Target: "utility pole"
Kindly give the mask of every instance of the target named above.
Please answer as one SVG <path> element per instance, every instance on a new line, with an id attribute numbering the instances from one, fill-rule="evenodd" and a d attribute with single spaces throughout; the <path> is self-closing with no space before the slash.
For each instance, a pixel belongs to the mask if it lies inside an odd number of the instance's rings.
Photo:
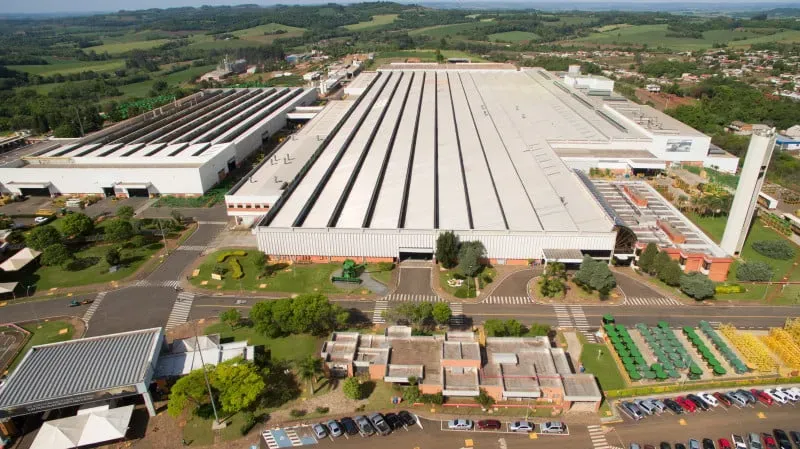
<path id="1" fill-rule="evenodd" d="M 73 109 L 74 108 L 76 112 L 76 116 L 79 124 L 81 135 L 81 137 L 84 137 L 85 133 L 84 134 L 84 129 L 82 123 L 79 111 L 77 107 L 73 105 Z"/>
<path id="2" fill-rule="evenodd" d="M 197 335 L 197 330 L 194 326 L 194 331 L 197 349 L 200 357 L 205 381 L 208 391 L 212 408 L 215 418 L 214 424 L 215 426 L 219 424 L 219 419 L 216 407 L 207 372 L 203 357 L 203 351 L 199 343 L 199 339 Z"/>
<path id="3" fill-rule="evenodd" d="M 164 245 L 165 246 L 166 256 L 169 256 L 169 249 L 167 243 L 166 236 L 163 230 L 161 223 L 161 219 L 157 219 L 157 221 Z"/>

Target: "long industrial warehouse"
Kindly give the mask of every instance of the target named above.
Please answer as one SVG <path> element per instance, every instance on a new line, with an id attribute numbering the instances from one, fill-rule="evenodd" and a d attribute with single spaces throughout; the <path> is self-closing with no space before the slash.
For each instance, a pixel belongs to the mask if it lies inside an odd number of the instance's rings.
<path id="1" fill-rule="evenodd" d="M 368 88 L 357 97 L 333 103 L 299 133 L 286 141 L 254 174 L 225 197 L 233 216 L 239 208 L 267 210 L 256 229 L 260 249 L 273 257 L 294 260 L 326 260 L 343 257 L 373 260 L 432 256 L 437 234 L 448 229 L 456 232 L 462 240 L 481 240 L 494 263 L 524 263 L 533 258 L 580 259 L 581 252 L 608 257 L 614 248 L 616 233 L 613 221 L 580 177 L 556 153 L 553 142 L 595 142 L 599 146 L 613 147 L 621 142 L 646 142 L 645 136 L 598 112 L 577 95 L 565 95 L 564 87 L 542 70 L 421 69 L 412 66 L 361 74 L 360 85 L 368 80 Z"/>
<path id="2" fill-rule="evenodd" d="M 69 144 L 55 145 L 0 167 L 0 191 L 13 194 L 32 195 L 91 194 L 105 196 L 201 195 L 215 185 L 250 154 L 261 147 L 264 140 L 285 126 L 287 114 L 296 108 L 316 102 L 316 90 L 296 88 L 256 88 L 252 89 L 219 89 L 207 90 L 118 124 Z"/>

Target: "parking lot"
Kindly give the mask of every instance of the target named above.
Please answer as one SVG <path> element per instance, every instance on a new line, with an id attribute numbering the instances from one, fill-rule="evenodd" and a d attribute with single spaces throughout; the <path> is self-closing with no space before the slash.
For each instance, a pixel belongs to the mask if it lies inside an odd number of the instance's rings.
<path id="1" fill-rule="evenodd" d="M 514 430 L 513 424 L 521 421 L 507 421 L 491 420 L 494 421 L 499 421 L 500 427 L 496 428 L 481 427 L 477 422 L 472 422 L 472 427 L 465 429 L 458 429 L 450 428 L 450 421 L 439 421 L 440 431 L 485 434 L 489 433 L 502 434 L 531 435 L 542 436 L 565 437 L 570 435 L 568 426 L 564 425 L 565 431 L 560 433 L 546 432 L 542 431 L 542 424 L 537 424 L 530 422 L 526 422 L 531 425 L 533 430 L 531 431 L 523 429 L 519 430 Z"/>

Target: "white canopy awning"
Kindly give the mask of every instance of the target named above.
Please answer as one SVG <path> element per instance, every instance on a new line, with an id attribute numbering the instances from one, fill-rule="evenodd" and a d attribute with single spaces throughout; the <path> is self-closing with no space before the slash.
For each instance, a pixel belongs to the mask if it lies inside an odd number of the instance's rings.
<path id="1" fill-rule="evenodd" d="M 124 438 L 135 406 L 131 405 L 123 407 L 89 413 L 56 420 L 47 421 L 43 423 L 30 447 L 32 449 L 67 449 Z"/>
<path id="2" fill-rule="evenodd" d="M 7 271 L 16 271 L 21 269 L 41 254 L 41 252 L 25 247 L 21 250 L 2 263 L 0 265 L 0 269 Z"/>
<path id="3" fill-rule="evenodd" d="M 13 292 L 18 284 L 17 282 L 10 282 L 8 283 L 0 283 L 0 294 L 11 293 Z"/>

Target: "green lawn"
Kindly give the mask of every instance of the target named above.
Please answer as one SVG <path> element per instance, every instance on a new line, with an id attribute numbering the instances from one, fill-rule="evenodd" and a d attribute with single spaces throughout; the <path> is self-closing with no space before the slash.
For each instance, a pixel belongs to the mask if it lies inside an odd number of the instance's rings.
<path id="1" fill-rule="evenodd" d="M 305 29 L 276 23 L 271 23 L 249 28 L 235 31 L 230 33 L 242 39 L 256 41 L 262 43 L 269 43 L 276 39 L 283 38 L 293 37 L 301 35 L 305 32 Z M 285 33 L 275 34 L 264 34 L 267 33 L 273 33 L 277 31 L 286 31 Z"/>
<path id="2" fill-rule="evenodd" d="M 152 79 L 146 81 L 120 86 L 119 89 L 122 93 L 122 96 L 116 98 L 119 99 L 130 97 L 148 97 L 153 84 L 158 80 L 163 80 L 172 85 L 187 83 L 205 73 L 214 69 L 215 65 L 204 65 L 206 66 L 194 67 L 181 71 L 162 76 L 157 73 L 151 75 Z"/>
<path id="3" fill-rule="evenodd" d="M 1 273 L 0 278 L 4 281 L 17 281 L 24 285 L 35 284 L 38 292 L 43 292 L 53 288 L 64 288 L 103 283 L 122 279 L 131 275 L 145 262 L 163 247 L 162 243 L 156 242 L 144 247 L 123 248 L 121 252 L 124 266 L 114 273 L 108 273 L 109 266 L 105 259 L 106 250 L 112 245 L 97 245 L 82 249 L 74 253 L 77 265 L 71 269 L 59 266 L 41 266 L 33 272 L 22 271 L 22 275 L 15 273 Z"/>
<path id="4" fill-rule="evenodd" d="M 702 230 L 706 234 L 718 243 L 721 241 L 727 220 L 726 217 L 705 217 L 693 212 L 689 212 L 685 215 Z"/>
<path id="5" fill-rule="evenodd" d="M 658 24 L 656 25 L 637 25 L 613 29 L 603 32 L 596 32 L 584 37 L 576 39 L 570 42 L 580 42 L 606 45 L 637 46 L 645 44 L 651 47 L 664 47 L 679 51 L 698 50 L 712 47 L 714 43 L 726 43 L 738 39 L 748 39 L 755 38 L 773 40 L 768 36 L 744 29 L 730 30 L 712 30 L 704 32 L 702 39 L 667 37 L 667 24 Z M 747 42 L 743 40 L 736 43 Z"/>
<path id="6" fill-rule="evenodd" d="M 474 278 L 465 279 L 461 287 L 451 287 L 448 283 L 449 279 L 454 279 L 454 275 L 461 273 L 457 268 L 439 272 L 439 283 L 441 288 L 450 294 L 458 298 L 473 298 L 477 296 L 476 293 Z M 496 269 L 486 266 L 478 276 L 480 277 L 487 275 L 493 279 L 496 279 Z M 485 288 L 485 283 L 481 278 L 479 288 Z"/>
<path id="7" fill-rule="evenodd" d="M 232 330 L 227 324 L 221 323 L 215 323 L 205 328 L 204 332 L 206 335 L 219 333 L 223 339 L 231 339 L 235 341 L 242 341 L 246 340 L 253 345 L 264 345 L 271 353 L 272 359 L 293 360 L 300 360 L 310 355 L 316 354 L 321 346 L 322 340 L 311 335 L 303 334 L 277 338 L 269 338 L 258 332 L 252 327 L 242 326 Z"/>
<path id="8" fill-rule="evenodd" d="M 393 61 L 401 60 L 405 60 L 409 58 L 418 58 L 423 62 L 436 62 L 436 57 L 435 50 L 420 49 L 418 50 L 408 50 L 381 52 L 377 55 L 375 63 L 376 66 Z M 485 60 L 475 55 L 464 52 L 453 50 L 442 50 L 441 53 L 445 58 L 470 58 L 472 62 L 485 62 Z"/>
<path id="9" fill-rule="evenodd" d="M 385 14 L 383 15 L 376 15 L 372 17 L 370 21 L 360 22 L 355 24 L 347 25 L 343 27 L 351 31 L 362 31 L 367 29 L 376 28 L 393 22 L 397 19 L 398 15 L 396 14 Z"/>
<path id="10" fill-rule="evenodd" d="M 153 40 L 148 40 L 124 42 L 107 43 L 102 45 L 86 48 L 85 51 L 94 51 L 99 54 L 106 52 L 110 54 L 119 54 L 131 51 L 137 49 L 147 50 L 166 43 L 170 41 L 166 39 L 157 39 Z"/>
<path id="11" fill-rule="evenodd" d="M 366 270 L 372 278 L 383 284 L 388 286 L 391 282 L 392 273 L 394 269 L 394 265 L 392 266 L 392 270 L 384 271 L 380 271 L 377 264 L 367 264 Z"/>
<path id="12" fill-rule="evenodd" d="M 80 61 L 76 60 L 56 61 L 50 64 L 44 65 L 21 65 L 9 66 L 10 69 L 43 76 L 51 76 L 59 73 L 65 75 L 89 71 L 102 72 L 107 72 L 119 69 L 124 68 L 125 64 L 124 60 L 116 59 L 117 60 L 99 61 Z"/>
<path id="13" fill-rule="evenodd" d="M 517 43 L 521 42 L 538 40 L 540 37 L 538 34 L 530 32 L 518 31 L 509 31 L 511 32 L 496 33 L 488 36 L 490 41 L 499 42 L 506 42 Z"/>
<path id="14" fill-rule="evenodd" d="M 255 248 L 247 251 L 247 256 L 237 257 L 243 269 L 244 275 L 241 279 L 234 279 L 230 272 L 225 274 L 222 281 L 218 281 L 211 279 L 212 270 L 217 263 L 217 255 L 228 250 L 218 251 L 207 256 L 199 267 L 200 274 L 192 279 L 191 283 L 197 287 L 215 290 L 247 291 L 293 293 L 345 293 L 349 291 L 340 289 L 331 282 L 330 278 L 335 271 L 341 268 L 341 264 L 302 264 L 288 265 L 284 264 L 271 276 L 259 279 L 257 278 L 262 271 L 262 267 L 256 266 L 255 259 L 257 252 Z M 357 293 L 363 288 L 355 284 L 352 292 Z M 206 285 L 202 285 L 202 281 L 208 281 Z M 228 267 L 226 260 L 222 265 Z"/>
<path id="15" fill-rule="evenodd" d="M 737 47 L 747 46 L 755 44 L 776 42 L 777 43 L 795 43 L 800 42 L 800 30 L 785 30 L 769 35 L 762 35 L 738 41 L 731 41 L 728 46 Z"/>
<path id="16" fill-rule="evenodd" d="M 8 371 L 11 372 L 22 359 L 31 347 L 46 344 L 70 340 L 74 337 L 74 326 L 68 322 L 60 321 L 47 321 L 20 326 L 31 333 L 31 337 L 15 358 L 9 367 Z M 68 330 L 64 333 L 59 333 L 64 329 Z"/>
<path id="17" fill-rule="evenodd" d="M 585 344 L 583 347 L 580 360 L 585 369 L 586 373 L 594 374 L 597 378 L 602 390 L 612 390 L 625 388 L 626 384 L 610 352 L 610 348 L 603 344 Z M 601 351 L 599 358 L 598 351 Z"/>
<path id="18" fill-rule="evenodd" d="M 459 39 L 466 39 L 468 34 L 477 29 L 484 28 L 492 25 L 493 24 L 490 20 L 489 22 L 472 22 L 456 24 L 431 26 L 417 29 L 408 32 L 408 34 L 412 36 L 419 35 L 426 35 L 438 40 L 442 38 Z"/>

